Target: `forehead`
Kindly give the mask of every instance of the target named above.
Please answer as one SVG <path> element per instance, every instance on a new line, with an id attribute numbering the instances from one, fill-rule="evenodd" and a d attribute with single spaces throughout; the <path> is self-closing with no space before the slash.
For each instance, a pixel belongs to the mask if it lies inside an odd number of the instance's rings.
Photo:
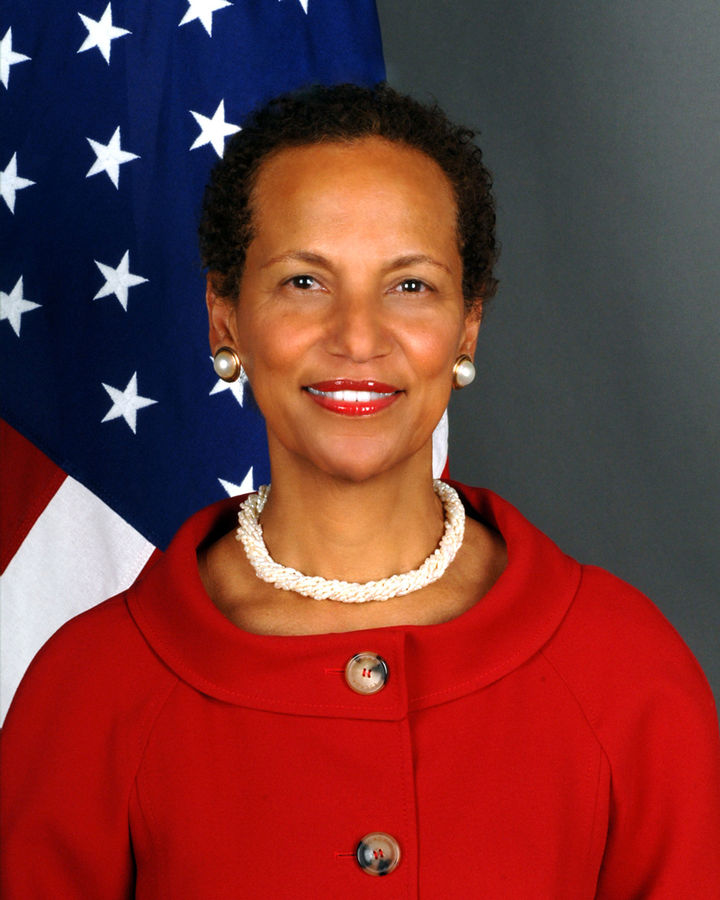
<path id="1" fill-rule="evenodd" d="M 352 141 L 337 142 L 331 141 L 282 149 L 269 156 L 260 165 L 251 198 L 254 224 L 260 227 L 271 225 L 276 217 L 300 210 L 306 218 L 315 215 L 348 214 L 354 209 L 358 216 L 374 208 L 379 216 L 402 210 L 420 224 L 424 219 L 439 226 L 446 224 L 455 232 L 456 204 L 452 185 L 436 161 L 417 149 L 378 137 L 366 137 Z"/>

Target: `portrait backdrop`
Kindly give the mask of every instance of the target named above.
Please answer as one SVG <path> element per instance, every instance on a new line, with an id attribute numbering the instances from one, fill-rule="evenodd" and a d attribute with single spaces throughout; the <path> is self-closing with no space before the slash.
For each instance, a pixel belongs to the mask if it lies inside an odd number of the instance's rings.
<path id="1" fill-rule="evenodd" d="M 699 659 L 720 699 L 720 54 L 720 6 L 715 2 L 657 0 L 535 3 L 525 2 L 378 0 L 388 81 L 424 100 L 435 97 L 453 117 L 482 131 L 480 142 L 495 180 L 502 251 L 499 292 L 487 311 L 478 346 L 476 383 L 453 397 L 450 410 L 450 470 L 454 478 L 495 488 L 578 560 L 604 566 L 646 592 L 674 624 Z"/>

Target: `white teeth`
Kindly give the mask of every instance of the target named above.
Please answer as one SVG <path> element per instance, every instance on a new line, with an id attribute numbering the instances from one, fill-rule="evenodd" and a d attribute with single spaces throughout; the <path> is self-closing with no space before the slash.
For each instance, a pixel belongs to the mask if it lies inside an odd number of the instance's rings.
<path id="1" fill-rule="evenodd" d="M 390 397 L 393 393 L 383 393 L 367 391 L 358 391 L 348 390 L 325 392 L 308 386 L 308 391 L 313 394 L 331 399 L 339 402 L 360 403 Z"/>

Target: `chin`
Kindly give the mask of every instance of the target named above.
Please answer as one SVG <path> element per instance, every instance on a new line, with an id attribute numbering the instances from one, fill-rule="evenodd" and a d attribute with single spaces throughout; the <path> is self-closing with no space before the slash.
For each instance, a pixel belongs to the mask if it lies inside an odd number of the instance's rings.
<path id="1" fill-rule="evenodd" d="M 351 484 L 362 484 L 371 480 L 381 475 L 390 470 L 392 466 L 383 467 L 366 465 L 351 465 L 353 466 L 341 467 L 335 466 L 322 469 L 325 473 L 340 481 Z"/>
<path id="2" fill-rule="evenodd" d="M 392 435 L 387 432 L 362 435 L 350 432 L 329 434 L 307 431 L 282 434 L 268 430 L 271 466 L 281 468 L 289 467 L 311 478 L 313 473 L 330 477 L 349 484 L 361 484 L 374 478 L 383 476 L 394 469 L 402 470 L 406 466 L 414 467 L 427 461 L 427 467 L 431 472 L 432 448 L 432 438 L 423 441 L 416 434 L 414 441 L 407 432 L 399 433 L 400 429 L 393 429 Z"/>
<path id="3" fill-rule="evenodd" d="M 384 473 L 393 467 L 392 463 L 386 460 L 378 460 L 370 458 L 364 458 L 360 454 L 350 459 L 340 459 L 336 458 L 319 460 L 315 461 L 315 467 L 326 474 L 341 481 L 358 484 L 365 482 Z"/>
<path id="4" fill-rule="evenodd" d="M 383 446 L 381 442 L 360 441 L 354 440 L 335 447 L 333 454 L 324 453 L 321 459 L 316 458 L 312 460 L 313 465 L 326 474 L 344 482 L 360 484 L 385 474 L 396 468 L 401 467 L 419 453 L 423 452 L 424 448 L 414 452 L 404 445 L 402 454 L 398 455 L 397 448 Z"/>

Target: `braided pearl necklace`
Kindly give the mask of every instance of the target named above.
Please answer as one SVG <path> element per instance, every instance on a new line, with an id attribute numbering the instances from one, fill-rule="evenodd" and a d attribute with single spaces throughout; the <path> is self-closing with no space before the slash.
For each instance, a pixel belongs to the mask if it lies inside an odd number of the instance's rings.
<path id="1" fill-rule="evenodd" d="M 465 511 L 457 491 L 437 478 L 433 483 L 434 490 L 443 503 L 445 522 L 444 533 L 436 550 L 416 570 L 365 583 L 349 582 L 306 575 L 292 568 L 283 566 L 272 559 L 264 542 L 259 516 L 268 498 L 270 486 L 264 485 L 241 504 L 238 515 L 239 526 L 235 538 L 242 543 L 249 561 L 259 578 L 281 590 L 292 591 L 313 599 L 355 603 L 386 600 L 413 592 L 439 580 L 455 557 L 463 541 L 465 525 Z"/>

